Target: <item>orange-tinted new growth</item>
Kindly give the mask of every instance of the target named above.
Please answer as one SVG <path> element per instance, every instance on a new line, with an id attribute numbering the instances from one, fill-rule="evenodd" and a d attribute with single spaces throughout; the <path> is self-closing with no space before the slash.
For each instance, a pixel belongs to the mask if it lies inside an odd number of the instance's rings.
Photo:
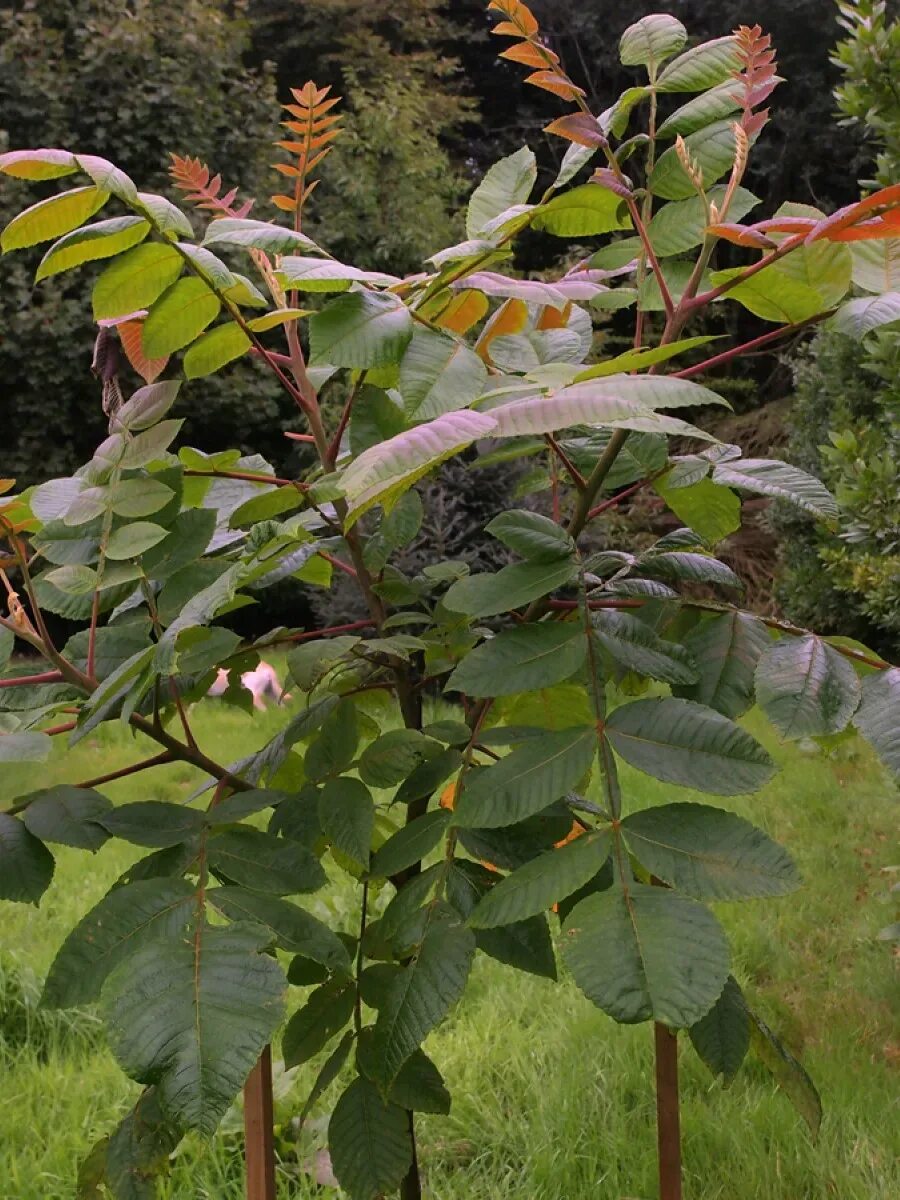
<path id="1" fill-rule="evenodd" d="M 273 203 L 280 209 L 294 214 L 295 226 L 299 227 L 303 206 L 319 182 L 308 177 L 333 149 L 331 144 L 341 131 L 339 126 L 342 118 L 339 114 L 325 115 L 340 102 L 340 97 L 327 98 L 331 87 L 318 88 L 313 81 L 308 81 L 301 89 L 290 89 L 295 102 L 282 106 L 293 119 L 281 122 L 284 127 L 297 136 L 297 140 L 282 140 L 275 144 L 297 159 L 296 163 L 275 163 L 274 168 L 282 174 L 295 181 L 292 194 L 277 194 L 272 196 Z"/>
<path id="2" fill-rule="evenodd" d="M 764 220 L 751 225 L 731 223 L 711 224 L 707 232 L 738 245 L 771 248 L 774 244 L 768 235 L 785 234 L 805 236 L 808 242 L 820 240 L 843 242 L 892 238 L 900 236 L 900 183 L 882 189 L 859 202 L 846 206 L 828 217 L 818 220 L 808 218 L 783 216 Z"/>
<path id="3" fill-rule="evenodd" d="M 236 206 L 237 188 L 232 188 L 221 196 L 222 180 L 218 173 L 212 178 L 210 168 L 198 158 L 182 157 L 172 153 L 169 173 L 176 187 L 186 193 L 186 199 L 201 208 L 221 217 L 246 218 L 252 209 L 254 201 L 249 199 Z"/>
<path id="4" fill-rule="evenodd" d="M 752 111 L 768 97 L 780 81 L 776 73 L 777 68 L 775 52 L 771 47 L 771 35 L 763 34 L 760 25 L 751 27 L 741 26 L 734 32 L 741 64 L 738 77 L 745 86 L 741 102 L 742 114 L 740 125 L 750 139 L 755 138 L 768 120 L 769 113 L 767 109 L 757 113 Z"/>
<path id="5" fill-rule="evenodd" d="M 541 42 L 538 22 L 526 5 L 517 0 L 491 0 L 487 9 L 498 11 L 507 19 L 495 24 L 491 33 L 521 39 L 518 44 L 501 53 L 500 57 L 537 69 L 526 77 L 526 82 L 570 101 L 575 101 L 586 94 L 568 76 L 560 65 L 559 56 Z M 564 132 L 559 131 L 562 136 L 570 136 Z"/>

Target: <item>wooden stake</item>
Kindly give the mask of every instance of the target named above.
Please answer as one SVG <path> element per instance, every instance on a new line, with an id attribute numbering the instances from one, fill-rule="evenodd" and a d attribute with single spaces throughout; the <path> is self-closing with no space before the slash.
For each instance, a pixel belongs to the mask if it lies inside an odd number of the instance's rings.
<path id="1" fill-rule="evenodd" d="M 658 1155 L 659 1173 L 659 1200 L 682 1200 L 682 1175 L 681 1156 L 677 1037 L 665 1025 L 654 1023 L 655 1045 Z"/>
<path id="2" fill-rule="evenodd" d="M 245 1155 L 246 1171 L 246 1200 L 276 1200 L 273 1122 L 273 1099 L 271 1049 L 267 1046 L 247 1079 L 244 1089 Z"/>

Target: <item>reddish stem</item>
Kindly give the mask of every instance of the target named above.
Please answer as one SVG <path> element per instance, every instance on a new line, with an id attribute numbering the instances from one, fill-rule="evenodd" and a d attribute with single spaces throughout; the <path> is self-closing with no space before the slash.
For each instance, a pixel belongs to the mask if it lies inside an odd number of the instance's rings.
<path id="1" fill-rule="evenodd" d="M 215 469 L 206 470 L 194 469 L 186 469 L 183 474 L 189 477 L 205 477 L 224 478 L 270 484 L 274 486 L 290 486 L 305 490 L 309 485 L 294 480 L 273 476 L 235 471 Z"/>
<path id="2" fill-rule="evenodd" d="M 680 308 L 685 312 L 702 308 L 774 263 L 804 242 L 806 236 L 802 234 L 786 239 L 777 249 L 748 267 L 739 275 L 735 276 L 717 287 L 686 301 L 683 299 Z"/>
<path id="3" fill-rule="evenodd" d="M 672 318 L 675 308 L 669 289 L 646 228 L 633 198 L 629 196 L 626 201 L 632 220 L 642 243 L 650 266 L 657 280 L 667 319 Z"/>
<path id="4" fill-rule="evenodd" d="M 770 331 L 740 345 L 729 349 L 703 362 L 674 373 L 672 377 L 683 379 L 704 373 L 713 368 L 726 363 L 737 357 L 751 352 L 792 333 L 796 333 L 828 317 L 835 310 L 829 310 L 802 321 Z"/>
<path id="5" fill-rule="evenodd" d="M 319 551 L 319 556 L 352 578 L 357 579 L 358 574 L 354 567 L 327 553 Z"/>
<path id="6" fill-rule="evenodd" d="M 246 1165 L 247 1200 L 276 1200 L 273 1119 L 274 1113 L 272 1079 L 271 1049 L 267 1045 L 246 1081 L 244 1091 L 245 1159 Z"/>
<path id="7" fill-rule="evenodd" d="M 298 442 L 315 444 L 316 439 L 313 435 L 293 432 L 289 431 L 285 431 L 284 436 L 289 439 Z"/>
<path id="8" fill-rule="evenodd" d="M 639 598 L 634 599 L 630 598 L 590 599 L 587 606 L 591 609 L 626 609 L 643 607 L 646 601 Z M 570 600 L 552 600 L 547 603 L 551 611 L 567 612 L 576 610 L 579 606 L 579 601 Z"/>
<path id="9" fill-rule="evenodd" d="M 579 489 L 583 489 L 586 481 L 583 475 L 575 466 L 562 448 L 552 434 L 545 434 L 545 440 L 571 477 L 573 481 Z"/>
<path id="10" fill-rule="evenodd" d="M 361 620 L 355 622 L 329 627 L 319 630 L 308 631 L 298 634 L 290 635 L 280 641 L 296 643 L 332 635 L 345 633 L 375 626 L 374 620 Z"/>
<path id="11" fill-rule="evenodd" d="M 88 648 L 86 666 L 86 674 L 91 678 L 95 677 L 96 642 L 99 619 L 100 599 L 100 590 L 98 585 L 93 597 L 88 643 Z"/>
<path id="12" fill-rule="evenodd" d="M 586 520 L 590 520 L 618 504 L 640 490 L 654 479 L 656 476 L 643 479 L 637 482 L 626 489 L 607 499 L 589 511 Z"/>
<path id="13" fill-rule="evenodd" d="M 657 1127 L 660 1200 L 682 1200 L 682 1183 L 677 1038 L 668 1028 L 657 1022 L 654 1026 L 656 1078 Z"/>
<path id="14" fill-rule="evenodd" d="M 64 682 L 64 678 L 60 672 L 55 670 L 36 674 L 0 679 L 0 689 L 22 686 L 29 686 L 35 684 Z"/>
<path id="15" fill-rule="evenodd" d="M 68 732 L 75 728 L 77 722 L 72 721 L 45 729 L 40 731 L 50 736 L 54 736 L 60 734 Z"/>
<path id="16" fill-rule="evenodd" d="M 174 761 L 174 757 L 170 751 L 164 751 L 158 755 L 77 784 L 77 787 L 85 789 L 94 788 L 113 781 L 133 775 L 156 766 L 166 764 Z"/>

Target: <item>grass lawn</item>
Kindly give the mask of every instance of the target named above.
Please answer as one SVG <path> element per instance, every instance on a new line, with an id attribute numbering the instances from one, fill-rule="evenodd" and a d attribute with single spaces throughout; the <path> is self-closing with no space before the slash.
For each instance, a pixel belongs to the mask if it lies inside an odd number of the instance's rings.
<path id="1" fill-rule="evenodd" d="M 760 796 L 722 803 L 755 821 L 793 852 L 805 877 L 804 891 L 783 900 L 718 906 L 733 942 L 735 973 L 766 1021 L 799 1053 L 821 1091 L 826 1117 L 816 1146 L 793 1109 L 755 1062 L 748 1062 L 729 1091 L 712 1082 L 687 1043 L 681 1048 L 686 1200 L 891 1200 L 900 1196 L 900 1124 L 896 980 L 890 947 L 875 936 L 892 919 L 890 889 L 898 856 L 896 791 L 862 744 L 848 744 L 834 757 L 787 748 L 752 714 L 749 723 L 784 768 Z M 564 979 L 559 985 L 520 974 L 480 956 L 464 1002 L 428 1043 L 454 1097 L 451 1118 L 422 1118 L 420 1128 L 428 1195 L 436 1200 L 649 1200 L 656 1196 L 650 1026 L 617 1027 Z M 114 1064 L 92 1012 L 46 1014 L 35 1008 L 40 982 L 66 932 L 140 851 L 110 843 L 94 857 L 56 846 L 57 874 L 39 909 L 0 903 L 0 1200 L 59 1200 L 75 1196 L 74 1177 L 80 1157 L 123 1113 L 137 1091 Z M 179 1200 L 239 1200 L 242 1169 L 239 1140 L 227 1132 L 209 1143 L 189 1137 L 161 1194 Z M 0 781 L 0 805 L 37 786 L 77 781 L 132 761 L 142 752 L 129 735 L 103 730 L 77 747 L 65 766 L 54 760 L 35 777 L 24 768 L 8 768 Z M 277 713 L 251 719 L 210 703 L 196 713 L 200 745 L 230 762 L 270 737 L 281 721 Z M 293 1146 L 280 1175 L 280 1196 L 301 1198 L 337 1195 L 311 1178 L 337 1084 L 320 1102 L 298 1148 Z M 174 765 L 105 787 L 113 800 L 184 799 L 198 783 L 192 768 Z M 624 769 L 623 785 L 631 807 L 692 797 Z M 287 1128 L 316 1072 L 302 1068 L 278 1110 Z M 350 912 L 351 894 L 339 884 L 327 899 L 312 897 L 313 911 Z M 302 1003 L 304 991 L 292 988 L 291 1011 Z"/>

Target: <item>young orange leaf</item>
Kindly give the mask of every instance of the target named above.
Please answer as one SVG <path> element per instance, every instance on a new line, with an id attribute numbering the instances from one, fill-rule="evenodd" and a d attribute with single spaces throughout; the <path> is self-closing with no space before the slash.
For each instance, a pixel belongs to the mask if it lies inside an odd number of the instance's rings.
<path id="1" fill-rule="evenodd" d="M 538 68 L 544 68 L 550 65 L 558 64 L 559 58 L 556 54 L 547 48 L 538 46 L 528 41 L 523 41 L 502 52 L 499 57 L 531 67 Z"/>
<path id="2" fill-rule="evenodd" d="M 607 140 L 598 121 L 592 115 L 580 112 L 560 117 L 544 127 L 544 131 L 558 135 L 580 145 L 592 148 L 601 147 L 607 144 Z"/>
<path id="3" fill-rule="evenodd" d="M 484 293 L 473 289 L 467 289 L 458 292 L 435 320 L 436 324 L 452 332 L 463 335 L 487 314 L 489 303 Z"/>
<path id="4" fill-rule="evenodd" d="M 577 86 L 565 76 L 554 72 L 546 71 L 537 71 L 526 77 L 526 82 L 555 94 L 564 99 L 572 101 L 585 94 L 583 89 Z"/>
<path id="5" fill-rule="evenodd" d="M 490 361 L 489 347 L 492 341 L 498 337 L 522 332 L 526 327 L 528 319 L 528 308 L 523 300 L 512 298 L 505 301 L 495 313 L 483 330 L 475 346 L 475 351 L 486 362 Z"/>

